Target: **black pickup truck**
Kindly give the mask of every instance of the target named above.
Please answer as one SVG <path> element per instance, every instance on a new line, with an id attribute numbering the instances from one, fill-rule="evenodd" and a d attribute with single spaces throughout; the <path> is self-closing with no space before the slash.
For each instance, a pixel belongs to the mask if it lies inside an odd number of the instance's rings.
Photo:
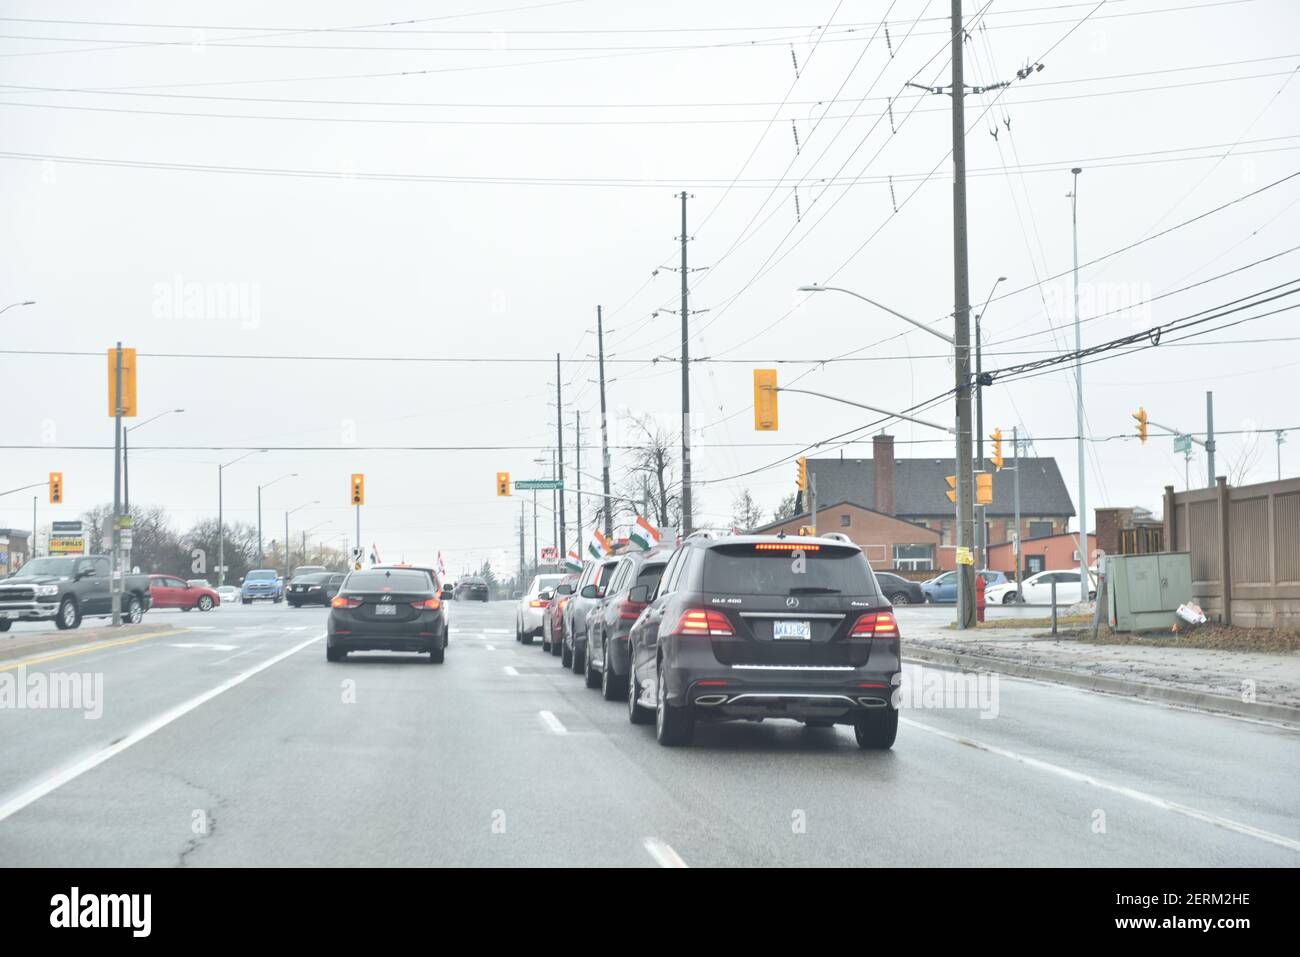
<path id="1" fill-rule="evenodd" d="M 12 575 L 0 582 L 0 632 L 8 631 L 13 621 L 54 621 L 59 630 L 76 629 L 84 617 L 108 617 L 112 614 L 111 564 L 109 556 L 55 557 L 34 558 Z M 121 606 L 123 622 L 138 624 L 151 605 L 148 575 L 125 575 Z"/>

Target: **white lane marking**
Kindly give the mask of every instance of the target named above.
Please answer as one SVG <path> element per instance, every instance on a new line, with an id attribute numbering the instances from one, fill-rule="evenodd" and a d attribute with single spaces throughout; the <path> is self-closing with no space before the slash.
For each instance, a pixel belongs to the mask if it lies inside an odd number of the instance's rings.
<path id="1" fill-rule="evenodd" d="M 260 644 L 253 647 L 240 651 L 219 660 L 214 663 L 220 665 L 239 657 L 261 650 L 262 646 Z"/>
<path id="2" fill-rule="evenodd" d="M 1226 818 L 1125 786 L 1102 780 L 1087 774 L 1002 748 L 948 732 L 908 719 L 899 719 L 903 723 L 950 741 L 1010 759 L 1036 769 L 1049 772 L 1068 779 L 1127 797 L 1139 802 L 1207 823 L 1295 851 L 1300 851 L 1300 841 Z"/>
<path id="3" fill-rule="evenodd" d="M 10 798 L 0 805 L 0 822 L 143 740 L 207 702 L 325 637 L 320 634 L 296 645 L 246 670 L 209 690 L 187 700 L 140 726 L 110 746 L 56 772 L 42 782 Z"/>
<path id="4" fill-rule="evenodd" d="M 311 626 L 289 626 L 281 629 L 286 632 L 297 632 L 309 630 Z"/>
<path id="5" fill-rule="evenodd" d="M 643 846 L 659 866 L 665 868 L 687 868 L 688 866 L 676 852 L 666 843 L 654 837 L 648 837 L 643 840 Z"/>
<path id="6" fill-rule="evenodd" d="M 539 715 L 543 722 L 551 732 L 557 735 L 567 735 L 568 730 L 554 713 L 548 710 L 541 710 Z"/>
<path id="7" fill-rule="evenodd" d="M 509 635 L 513 632 L 508 629 L 501 629 L 489 628 L 480 630 L 485 634 Z"/>
<path id="8" fill-rule="evenodd" d="M 485 649 L 489 651 L 495 651 L 496 649 L 494 645 L 490 644 L 486 644 Z"/>
<path id="9" fill-rule="evenodd" d="M 219 651 L 232 651 L 236 650 L 238 646 L 212 643 L 168 643 L 168 647 L 191 649 L 205 649 Z"/>
<path id="10" fill-rule="evenodd" d="M 512 666 L 505 666 L 503 670 L 507 675 L 514 676 L 518 676 L 519 672 Z"/>

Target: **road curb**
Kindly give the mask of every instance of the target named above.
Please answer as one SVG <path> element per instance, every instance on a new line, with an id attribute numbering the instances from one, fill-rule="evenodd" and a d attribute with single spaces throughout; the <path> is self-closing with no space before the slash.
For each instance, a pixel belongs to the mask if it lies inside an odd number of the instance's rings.
<path id="1" fill-rule="evenodd" d="M 106 627 L 94 630 L 99 633 L 83 632 L 72 634 L 60 634 L 30 642 L 12 643 L 0 637 L 0 662 L 41 655 L 49 652 L 65 650 L 85 645 L 92 645 L 129 639 L 145 638 L 169 634 L 178 634 L 186 630 L 172 625 L 129 625 L 116 628 Z"/>
<path id="2" fill-rule="evenodd" d="M 1172 704 L 1203 711 L 1300 725 L 1300 708 L 1259 702 L 1250 703 L 1225 695 L 1157 685 L 1137 681 L 1052 668 L 983 655 L 950 652 L 934 649 L 909 648 L 903 657 L 905 661 L 949 666 L 970 670 L 982 670 L 1067 685 L 1093 691 L 1113 694 Z"/>

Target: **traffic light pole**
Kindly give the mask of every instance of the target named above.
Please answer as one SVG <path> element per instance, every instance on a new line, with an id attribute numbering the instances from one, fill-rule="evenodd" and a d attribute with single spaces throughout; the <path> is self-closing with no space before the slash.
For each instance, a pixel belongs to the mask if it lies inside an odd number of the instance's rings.
<path id="1" fill-rule="evenodd" d="M 556 352 L 556 406 L 558 479 L 562 490 L 558 493 L 559 513 L 559 552 L 561 564 L 564 560 L 567 551 L 566 544 L 565 513 L 565 495 L 563 491 L 564 478 L 563 438 L 562 418 L 563 414 L 561 372 L 561 360 L 560 353 Z"/>
<path id="2" fill-rule="evenodd" d="M 122 467 L 122 344 L 118 340 L 115 353 L 115 394 L 114 398 L 115 430 L 114 491 L 111 540 L 111 568 L 110 579 L 112 626 L 121 626 L 121 587 L 122 578 L 119 522 Z"/>

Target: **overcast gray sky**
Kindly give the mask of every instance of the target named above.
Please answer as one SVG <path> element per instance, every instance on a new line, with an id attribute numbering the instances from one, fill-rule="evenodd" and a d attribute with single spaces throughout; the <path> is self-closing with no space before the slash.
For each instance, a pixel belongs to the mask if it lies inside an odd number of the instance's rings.
<path id="1" fill-rule="evenodd" d="M 823 359 L 850 353 L 866 361 L 780 367 L 781 382 L 900 409 L 949 389 L 953 370 L 940 341 L 848 296 L 795 294 L 800 283 L 834 282 L 941 325 L 953 299 L 949 99 L 904 87 L 948 82 L 947 3 L 937 0 L 766 1 L 389 3 L 4 3 L 1 9 L 0 303 L 37 299 L 0 317 L 2 348 L 0 359 L 7 399 L 2 444 L 0 472 L 4 489 L 65 472 L 64 518 L 112 498 L 112 454 L 65 447 L 111 445 L 103 353 L 117 338 L 141 352 L 306 357 L 299 360 L 141 357 L 140 418 L 181 406 L 134 437 L 132 500 L 167 506 L 180 526 L 216 511 L 217 463 L 269 446 L 226 472 L 226 515 L 254 521 L 257 483 L 298 472 L 266 492 L 266 522 L 280 530 L 285 508 L 319 500 L 292 520 L 338 542 L 351 533 L 348 473 L 367 473 L 363 536 L 387 558 L 428 559 L 440 548 L 454 571 L 487 557 L 513 567 L 521 496 L 496 498 L 494 472 L 531 477 L 554 440 L 553 367 L 537 361 L 564 357 L 566 457 L 575 410 L 584 415 L 586 471 L 596 471 L 595 305 L 606 307 L 610 410 L 679 422 L 678 316 L 677 307 L 677 264 L 678 189 L 689 190 L 692 280 L 693 355 L 728 360 L 693 365 L 698 522 L 727 525 L 735 495 L 748 487 L 766 511 L 793 487 L 792 464 L 729 479 L 872 420 L 863 412 L 807 396 L 783 395 L 779 433 L 752 431 L 751 369 L 781 359 Z M 971 297 L 978 309 L 998 275 L 1007 276 L 985 317 L 986 368 L 999 368 L 1071 347 L 1069 167 L 1079 164 L 1079 256 L 1085 263 L 1270 184 L 1300 169 L 1300 6 L 1289 0 L 1108 0 L 1036 0 L 968 2 L 967 82 L 991 84 L 1041 60 L 1043 69 L 999 92 L 968 97 Z M 1089 345 L 1283 284 L 1297 274 L 1298 177 L 1084 270 L 1081 309 Z M 1084 368 L 1088 434 L 1131 435 L 1139 404 L 1161 423 L 1203 431 L 1206 388 L 1215 390 L 1217 428 L 1232 431 L 1300 426 L 1292 384 L 1300 367 L 1293 310 Z M 1073 383 L 1065 369 L 987 390 L 985 428 L 1019 426 L 1075 483 Z M 1155 431 L 1151 442 L 1096 442 L 1088 459 L 1089 503 L 1159 507 L 1164 484 L 1183 485 L 1183 461 Z M 1275 475 L 1274 434 L 1222 436 L 1219 472 L 1258 444 L 1251 480 Z M 943 433 L 908 423 L 891 427 L 903 455 L 952 455 Z M 0 525 L 28 526 L 30 497 L 0 499 Z M 1280 253 L 1276 259 L 1134 309 L 1120 309 Z M 368 446 L 509 446 L 502 450 L 375 451 Z M 1292 432 L 1282 467 L 1295 475 L 1300 439 Z M 144 446 L 224 446 L 230 451 L 143 450 Z M 1287 298 L 1208 326 L 1292 304 Z M 950 402 L 927 415 L 950 421 Z"/>

